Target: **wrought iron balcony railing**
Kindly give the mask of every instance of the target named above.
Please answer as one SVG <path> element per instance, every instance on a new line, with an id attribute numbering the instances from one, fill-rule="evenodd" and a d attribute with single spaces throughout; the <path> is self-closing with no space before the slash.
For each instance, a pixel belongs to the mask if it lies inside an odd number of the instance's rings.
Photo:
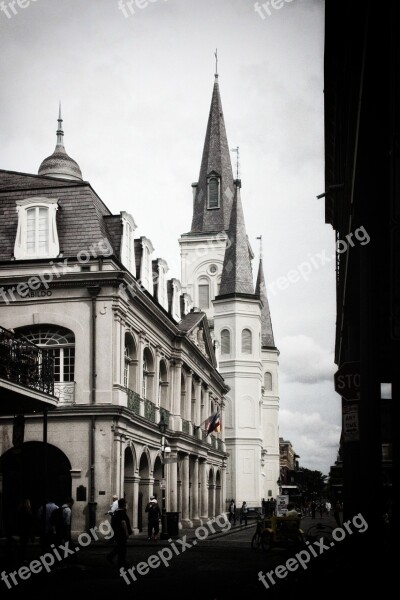
<path id="1" fill-rule="evenodd" d="M 50 395 L 54 395 L 54 359 L 46 350 L 42 349 L 14 333 L 0 326 L 0 377 L 11 382 L 17 383 L 36 390 Z"/>

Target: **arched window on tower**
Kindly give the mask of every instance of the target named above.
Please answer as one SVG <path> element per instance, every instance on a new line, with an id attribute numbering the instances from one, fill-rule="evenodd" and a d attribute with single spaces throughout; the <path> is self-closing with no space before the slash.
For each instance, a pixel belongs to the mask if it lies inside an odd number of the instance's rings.
<path id="1" fill-rule="evenodd" d="M 250 330 L 248 329 L 243 329 L 242 334 L 241 341 L 242 353 L 245 354 L 252 354 L 252 334 Z"/>
<path id="2" fill-rule="evenodd" d="M 219 200 L 220 191 L 219 190 L 219 181 L 218 177 L 214 176 L 209 178 L 208 183 L 208 209 L 212 209 L 219 208 L 220 201 Z"/>
<path id="3" fill-rule="evenodd" d="M 227 329 L 223 329 L 221 332 L 221 355 L 225 355 L 230 354 L 231 350 L 231 338 L 230 331 Z"/>
<path id="4" fill-rule="evenodd" d="M 199 308 L 204 309 L 205 309 L 209 308 L 210 304 L 210 286 L 208 280 L 203 278 L 199 280 L 198 291 L 199 304 Z"/>
<path id="5" fill-rule="evenodd" d="M 264 385 L 265 391 L 272 391 L 272 375 L 270 372 L 266 372 L 264 375 Z"/>

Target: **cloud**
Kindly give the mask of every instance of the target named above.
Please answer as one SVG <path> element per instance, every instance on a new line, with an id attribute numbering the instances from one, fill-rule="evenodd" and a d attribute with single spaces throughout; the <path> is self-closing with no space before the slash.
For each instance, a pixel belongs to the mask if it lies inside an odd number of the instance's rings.
<path id="1" fill-rule="evenodd" d="M 340 425 L 334 425 L 324 420 L 320 413 L 314 412 L 309 414 L 298 411 L 290 411 L 285 409 L 281 409 L 279 418 L 280 422 L 280 436 L 291 441 L 295 451 L 300 457 L 299 462 L 300 466 L 314 470 L 319 470 L 328 475 L 328 469 L 336 460 L 339 444 L 341 429 Z"/>
<path id="2" fill-rule="evenodd" d="M 287 382 L 295 382 L 311 384 L 319 383 L 327 380 L 332 381 L 333 375 L 336 369 L 333 352 L 323 348 L 312 338 L 308 336 L 300 334 L 301 335 L 289 336 L 284 337 L 279 340 L 281 373 L 284 378 Z"/>

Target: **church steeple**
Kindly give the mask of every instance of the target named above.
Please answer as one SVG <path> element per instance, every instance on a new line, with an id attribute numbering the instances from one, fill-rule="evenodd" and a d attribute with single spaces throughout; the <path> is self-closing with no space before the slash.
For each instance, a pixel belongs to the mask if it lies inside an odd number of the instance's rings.
<path id="1" fill-rule="evenodd" d="M 194 185 L 195 189 L 194 196 L 194 208 L 191 232 L 202 233 L 228 230 L 234 190 L 232 167 L 224 120 L 217 73 L 216 73 L 206 134 L 200 171 L 198 183 Z"/>
<path id="2" fill-rule="evenodd" d="M 228 239 L 228 244 L 225 253 L 219 295 L 238 294 L 254 294 L 253 281 L 250 254 L 250 250 L 246 232 L 243 212 L 240 194 L 240 180 L 235 180 L 235 191 L 229 226 Z"/>
<path id="3" fill-rule="evenodd" d="M 262 255 L 260 257 L 258 273 L 257 277 L 255 294 L 262 300 L 261 317 L 261 342 L 262 348 L 275 348 L 271 317 L 270 313 L 266 287 L 263 268 Z"/>

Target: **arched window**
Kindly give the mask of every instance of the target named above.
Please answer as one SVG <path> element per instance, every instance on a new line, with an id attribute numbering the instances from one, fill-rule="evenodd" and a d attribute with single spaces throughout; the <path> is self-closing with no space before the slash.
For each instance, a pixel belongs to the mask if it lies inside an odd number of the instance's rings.
<path id="1" fill-rule="evenodd" d="M 211 177 L 208 181 L 208 208 L 211 209 L 215 208 L 219 208 L 219 179 L 216 177 Z"/>
<path id="2" fill-rule="evenodd" d="M 125 336 L 124 357 L 124 387 L 136 392 L 137 386 L 136 378 L 137 368 L 137 356 L 135 343 L 133 338 L 131 334 L 127 333 Z"/>
<path id="3" fill-rule="evenodd" d="M 143 375 L 142 394 L 142 398 L 145 399 L 147 398 L 148 386 L 148 363 L 147 358 L 144 354 L 143 361 Z"/>
<path id="4" fill-rule="evenodd" d="M 224 328 L 221 332 L 221 355 L 223 355 L 230 354 L 231 350 L 231 338 L 230 331 Z"/>
<path id="5" fill-rule="evenodd" d="M 75 337 L 73 332 L 65 328 L 49 325 L 41 325 L 18 328 L 17 332 L 18 334 L 37 346 L 45 348 L 54 359 L 54 382 L 74 382 L 75 352 Z"/>
<path id="6" fill-rule="evenodd" d="M 209 308 L 210 304 L 210 288 L 209 283 L 207 279 L 200 279 L 198 287 L 199 304 L 199 308 L 204 309 L 205 309 Z"/>
<path id="7" fill-rule="evenodd" d="M 264 375 L 264 385 L 265 391 L 272 391 L 272 375 L 270 372 L 266 372 Z"/>
<path id="8" fill-rule="evenodd" d="M 242 353 L 245 354 L 251 354 L 252 352 L 252 334 L 250 330 L 248 329 L 243 329 L 241 343 L 242 341 Z"/>

